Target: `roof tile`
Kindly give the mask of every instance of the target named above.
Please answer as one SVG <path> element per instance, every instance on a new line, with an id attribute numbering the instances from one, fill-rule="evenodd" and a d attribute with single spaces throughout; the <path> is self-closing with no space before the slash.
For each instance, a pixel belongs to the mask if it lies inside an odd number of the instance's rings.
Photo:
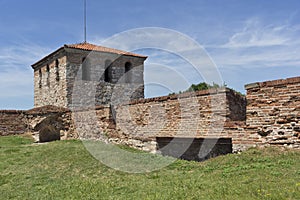
<path id="1" fill-rule="evenodd" d="M 130 56 L 141 57 L 146 58 L 147 56 L 137 54 L 120 50 L 112 48 L 105 47 L 92 44 L 85 42 L 84 43 L 72 44 L 65 44 L 64 46 L 68 48 L 81 49 L 81 50 L 94 51 L 104 52 L 113 53 L 121 55 L 126 55 Z"/>

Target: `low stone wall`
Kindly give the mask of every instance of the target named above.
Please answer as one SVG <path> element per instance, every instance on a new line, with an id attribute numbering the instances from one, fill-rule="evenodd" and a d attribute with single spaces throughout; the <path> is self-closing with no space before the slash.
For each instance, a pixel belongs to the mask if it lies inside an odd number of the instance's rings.
<path id="1" fill-rule="evenodd" d="M 39 132 L 43 127 L 48 126 L 52 126 L 56 128 L 60 133 L 61 139 L 70 139 L 74 138 L 74 139 L 78 137 L 74 128 L 71 111 L 68 109 L 63 108 L 54 106 L 42 106 L 44 107 L 40 107 L 29 110 L 25 112 L 26 121 L 29 133 L 30 131 L 37 141 L 38 141 Z"/>
<path id="2" fill-rule="evenodd" d="M 38 133 L 41 128 L 48 125 L 56 127 L 61 133 L 61 138 L 64 139 L 73 138 L 77 138 L 76 132 L 74 128 L 72 117 L 70 110 L 54 106 L 46 106 L 37 108 L 25 111 L 11 110 L 0 110 L 0 136 L 11 135 L 15 135 L 27 133 L 31 133 L 38 142 Z"/>

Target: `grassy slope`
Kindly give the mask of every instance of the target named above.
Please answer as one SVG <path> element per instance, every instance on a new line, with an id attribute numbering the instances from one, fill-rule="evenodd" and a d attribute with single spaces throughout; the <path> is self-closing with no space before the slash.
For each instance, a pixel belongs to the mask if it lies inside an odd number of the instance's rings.
<path id="1" fill-rule="evenodd" d="M 80 141 L 61 141 L 40 145 L 32 145 L 29 139 L 13 136 L 8 137 L 0 137 L 0 199 L 122 199 L 300 199 L 300 151 L 283 151 L 274 148 L 270 148 L 262 150 L 252 149 L 239 155 L 235 154 L 223 156 L 200 163 L 183 161 L 179 160 L 167 167 L 158 171 L 142 174 L 129 174 L 113 170 L 103 165 L 88 153 Z"/>

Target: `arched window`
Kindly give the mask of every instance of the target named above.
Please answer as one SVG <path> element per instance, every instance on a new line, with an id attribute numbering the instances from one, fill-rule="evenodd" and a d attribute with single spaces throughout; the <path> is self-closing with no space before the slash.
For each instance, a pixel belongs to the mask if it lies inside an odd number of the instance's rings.
<path id="1" fill-rule="evenodd" d="M 43 70 L 39 69 L 39 88 L 43 87 L 42 86 L 42 71 Z"/>
<path id="2" fill-rule="evenodd" d="M 104 79 L 105 82 L 111 82 L 112 76 L 112 64 L 110 60 L 106 60 L 105 63 Z"/>
<path id="3" fill-rule="evenodd" d="M 58 59 L 56 59 L 55 64 L 56 80 L 59 81 L 60 77 L 59 76 L 59 63 Z"/>
<path id="4" fill-rule="evenodd" d="M 82 60 L 82 80 L 90 81 L 91 79 L 90 74 L 91 76 L 90 72 L 91 74 L 90 69 L 90 64 L 88 58 L 84 57 Z"/>
<path id="5" fill-rule="evenodd" d="M 131 73 L 133 72 L 129 71 L 132 69 L 132 64 L 130 62 L 126 62 L 125 65 L 125 82 L 128 83 L 132 82 L 131 78 L 132 79 Z"/>
<path id="6" fill-rule="evenodd" d="M 50 84 L 50 68 L 48 64 L 47 65 L 46 69 L 47 73 L 47 85 L 49 88 Z"/>

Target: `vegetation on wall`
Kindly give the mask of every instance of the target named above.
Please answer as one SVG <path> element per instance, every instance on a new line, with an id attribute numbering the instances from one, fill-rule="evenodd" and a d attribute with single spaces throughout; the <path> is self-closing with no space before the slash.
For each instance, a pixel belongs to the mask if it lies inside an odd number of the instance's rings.
<path id="1" fill-rule="evenodd" d="M 198 84 L 192 84 L 189 88 L 184 91 L 180 91 L 177 93 L 174 92 L 169 94 L 169 95 L 180 94 L 187 92 L 199 91 L 203 90 L 214 89 L 223 88 L 227 87 L 227 84 L 225 83 L 221 84 L 223 85 L 216 84 L 218 83 L 209 84 L 205 82 L 202 82 Z M 242 93 L 237 91 L 232 88 L 229 88 L 235 91 L 237 93 L 242 96 L 244 96 L 246 95 Z"/>
<path id="2" fill-rule="evenodd" d="M 227 86 L 225 83 L 222 85 L 216 84 L 218 83 L 213 83 L 212 85 L 204 82 L 202 82 L 198 84 L 192 84 L 189 88 L 184 91 L 179 91 L 179 94 L 187 92 L 199 91 L 204 90 L 215 88 L 215 89 L 219 88 L 223 88 Z M 171 93 L 168 95 L 172 95 L 177 93 Z"/>
<path id="3" fill-rule="evenodd" d="M 215 88 L 215 89 L 219 88 L 223 88 L 227 86 L 226 85 L 225 83 L 222 85 L 220 85 L 216 83 L 214 83 L 211 85 L 207 83 L 203 82 L 202 82 L 198 84 L 193 84 L 185 91 L 183 92 L 187 92 L 196 91 L 205 90 Z"/>

